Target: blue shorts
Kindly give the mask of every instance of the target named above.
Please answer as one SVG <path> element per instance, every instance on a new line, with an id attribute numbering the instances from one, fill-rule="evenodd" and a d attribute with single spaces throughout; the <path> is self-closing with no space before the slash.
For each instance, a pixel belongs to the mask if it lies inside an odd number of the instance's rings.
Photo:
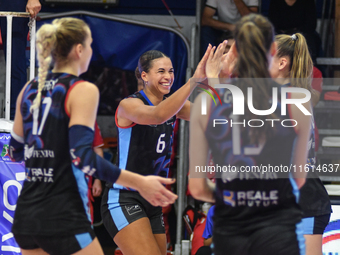
<path id="1" fill-rule="evenodd" d="M 313 217 L 303 218 L 302 221 L 303 234 L 306 235 L 314 235 L 318 234 L 322 235 L 325 229 L 328 224 L 330 218 L 330 214 L 324 214 L 326 215 L 322 215 Z"/>
<path id="2" fill-rule="evenodd" d="M 154 207 L 141 196 L 138 192 L 134 191 L 124 190 L 120 189 L 106 188 L 103 194 L 101 209 L 101 213 L 104 225 L 107 230 L 113 239 L 119 231 L 133 222 L 139 219 L 146 217 L 149 219 L 151 227 L 153 234 L 164 234 L 165 232 L 162 209 L 161 207 Z"/>
<path id="3" fill-rule="evenodd" d="M 79 251 L 89 245 L 96 237 L 94 232 L 91 227 L 88 232 L 78 234 L 74 234 L 57 236 L 35 236 L 16 234 L 14 235 L 15 239 L 18 244 L 22 249 L 29 250 L 41 248 L 46 252 L 51 255 L 67 255 L 75 253 Z"/>

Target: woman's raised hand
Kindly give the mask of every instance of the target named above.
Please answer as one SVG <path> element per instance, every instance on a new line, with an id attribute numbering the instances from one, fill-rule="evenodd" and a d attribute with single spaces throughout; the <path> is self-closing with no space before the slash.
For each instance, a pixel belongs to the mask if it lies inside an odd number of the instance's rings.
<path id="1" fill-rule="evenodd" d="M 206 78 L 207 77 L 205 71 L 206 67 L 206 63 L 209 55 L 211 51 L 213 51 L 215 49 L 215 45 L 213 48 L 210 43 L 204 55 L 198 65 L 192 78 L 196 80 L 194 81 L 199 81 Z"/>
<path id="2" fill-rule="evenodd" d="M 222 68 L 221 72 L 220 77 L 229 77 L 233 74 L 234 70 L 237 60 L 237 53 L 235 43 L 235 41 L 231 46 L 228 53 L 225 54 L 223 59 L 222 62 Z"/>
<path id="3" fill-rule="evenodd" d="M 205 71 L 207 79 L 208 78 L 218 78 L 220 72 L 222 67 L 223 59 L 225 58 L 224 53 L 227 43 L 227 39 L 220 44 L 219 45 L 215 51 L 213 50 L 210 51 L 209 54 L 208 58 L 206 62 Z"/>

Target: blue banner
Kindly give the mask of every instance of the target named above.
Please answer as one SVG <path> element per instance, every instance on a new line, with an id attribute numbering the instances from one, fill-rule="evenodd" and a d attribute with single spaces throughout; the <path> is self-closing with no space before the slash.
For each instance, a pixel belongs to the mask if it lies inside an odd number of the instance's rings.
<path id="1" fill-rule="evenodd" d="M 0 202 L 0 208 L 1 218 L 0 231 L 1 243 L 0 247 L 1 251 L 1 255 L 16 255 L 21 254 L 20 249 L 13 236 L 11 232 L 11 228 L 13 223 L 14 212 L 16 208 L 17 199 L 21 191 L 24 179 L 25 179 L 25 171 L 24 162 L 19 163 L 17 162 L 13 162 L 10 160 L 8 152 L 9 152 L 8 145 L 11 137 L 9 133 L 0 133 L 0 181 L 1 185 L 0 194 L 1 201 Z"/>
<path id="2" fill-rule="evenodd" d="M 180 36 L 171 31 L 139 25 L 110 20 L 84 15 L 77 15 L 74 17 L 83 19 L 89 25 L 92 32 L 93 41 L 92 45 L 93 51 L 93 55 L 91 61 L 91 65 L 111 67 L 115 67 L 120 69 L 134 71 L 137 66 L 139 57 L 145 52 L 149 50 L 158 50 L 163 52 L 171 59 L 175 72 L 175 80 L 171 91 L 175 91 L 185 83 L 188 54 L 185 43 Z M 45 23 L 51 23 L 53 19 L 45 19 L 37 22 L 37 30 Z"/>

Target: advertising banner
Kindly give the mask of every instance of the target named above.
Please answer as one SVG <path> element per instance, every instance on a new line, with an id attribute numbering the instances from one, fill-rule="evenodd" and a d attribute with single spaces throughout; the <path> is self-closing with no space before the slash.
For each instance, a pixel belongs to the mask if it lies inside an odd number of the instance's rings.
<path id="1" fill-rule="evenodd" d="M 17 162 L 12 162 L 9 157 L 9 147 L 8 145 L 11 137 L 9 133 L 0 133 L 0 183 L 0 218 L 1 216 L 0 225 L 0 230 L 1 244 L 0 242 L 1 255 L 16 255 L 21 254 L 20 249 L 15 240 L 11 232 L 11 228 L 13 223 L 14 211 L 15 213 L 17 199 L 21 191 L 24 179 L 25 179 L 25 173 L 24 162 L 19 163 Z"/>

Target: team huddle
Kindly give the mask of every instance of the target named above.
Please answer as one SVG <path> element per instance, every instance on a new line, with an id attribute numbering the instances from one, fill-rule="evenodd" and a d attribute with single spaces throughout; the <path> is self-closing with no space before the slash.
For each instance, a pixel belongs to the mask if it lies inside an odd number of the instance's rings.
<path id="1" fill-rule="evenodd" d="M 214 203 L 213 254 L 242 254 L 303 254 L 310 249 L 315 249 L 328 222 L 331 210 L 328 195 L 318 176 L 307 176 L 305 171 L 288 172 L 277 175 L 250 175 L 246 179 L 234 174 L 223 173 L 212 182 L 204 173 L 194 174 L 198 166 L 205 166 L 210 153 L 216 165 L 241 167 L 267 165 L 307 165 L 313 167 L 315 160 L 314 135 L 314 123 L 311 115 L 306 115 L 294 104 L 285 105 L 280 102 L 282 88 L 303 88 L 312 92 L 311 81 L 313 66 L 304 37 L 300 34 L 274 36 L 273 25 L 264 17 L 257 14 L 249 14 L 236 23 L 234 34 L 235 41 L 226 54 L 227 40 L 216 47 L 208 46 L 192 77 L 176 91 L 167 98 L 174 80 L 174 68 L 169 57 L 157 50 L 150 50 L 140 56 L 137 68 L 138 79 L 143 82 L 143 89 L 122 100 L 116 110 L 115 121 L 118 131 L 118 164 L 114 165 L 94 153 L 92 146 L 99 96 L 98 87 L 78 77 L 87 71 L 92 54 L 92 38 L 90 29 L 84 21 L 74 18 L 55 19 L 51 24 L 44 24 L 37 32 L 37 51 L 39 63 L 39 76 L 27 83 L 18 96 L 10 146 L 10 155 L 13 160 L 25 160 L 26 178 L 17 204 L 12 231 L 23 255 L 44 254 L 60 255 L 75 254 L 104 254 L 92 228 L 89 208 L 87 174 L 106 182 L 101 208 L 102 219 L 107 230 L 124 255 L 134 254 L 165 255 L 168 250 L 163 219 L 162 208 L 175 202 L 177 195 L 166 189 L 165 184 L 172 184 L 176 181 L 168 177 L 175 119 L 190 120 L 189 171 L 189 190 L 195 199 Z M 279 124 L 269 123 L 260 128 L 238 125 L 213 125 L 215 119 L 240 122 L 239 116 L 233 115 L 234 108 L 230 97 L 230 90 L 217 86 L 221 83 L 232 83 L 246 95 L 251 87 L 254 109 L 269 110 L 275 100 L 275 111 L 266 115 L 258 116 L 246 110 L 243 117 L 246 122 L 252 119 L 264 121 L 269 118 L 278 120 L 293 119 L 298 123 L 286 127 Z M 188 99 L 192 92 L 203 84 L 213 88 L 220 98 L 231 100 L 220 104 L 200 93 L 192 104 Z M 312 112 L 313 94 L 311 100 L 306 100 L 302 105 L 307 111 Z M 301 100 L 301 93 L 291 91 L 288 98 Z M 206 114 L 201 113 L 203 98 L 206 104 Z M 273 87 L 278 92 L 277 99 L 273 100 Z M 286 116 L 281 115 L 281 107 L 285 108 Z M 52 62 L 54 68 L 49 71 Z"/>

